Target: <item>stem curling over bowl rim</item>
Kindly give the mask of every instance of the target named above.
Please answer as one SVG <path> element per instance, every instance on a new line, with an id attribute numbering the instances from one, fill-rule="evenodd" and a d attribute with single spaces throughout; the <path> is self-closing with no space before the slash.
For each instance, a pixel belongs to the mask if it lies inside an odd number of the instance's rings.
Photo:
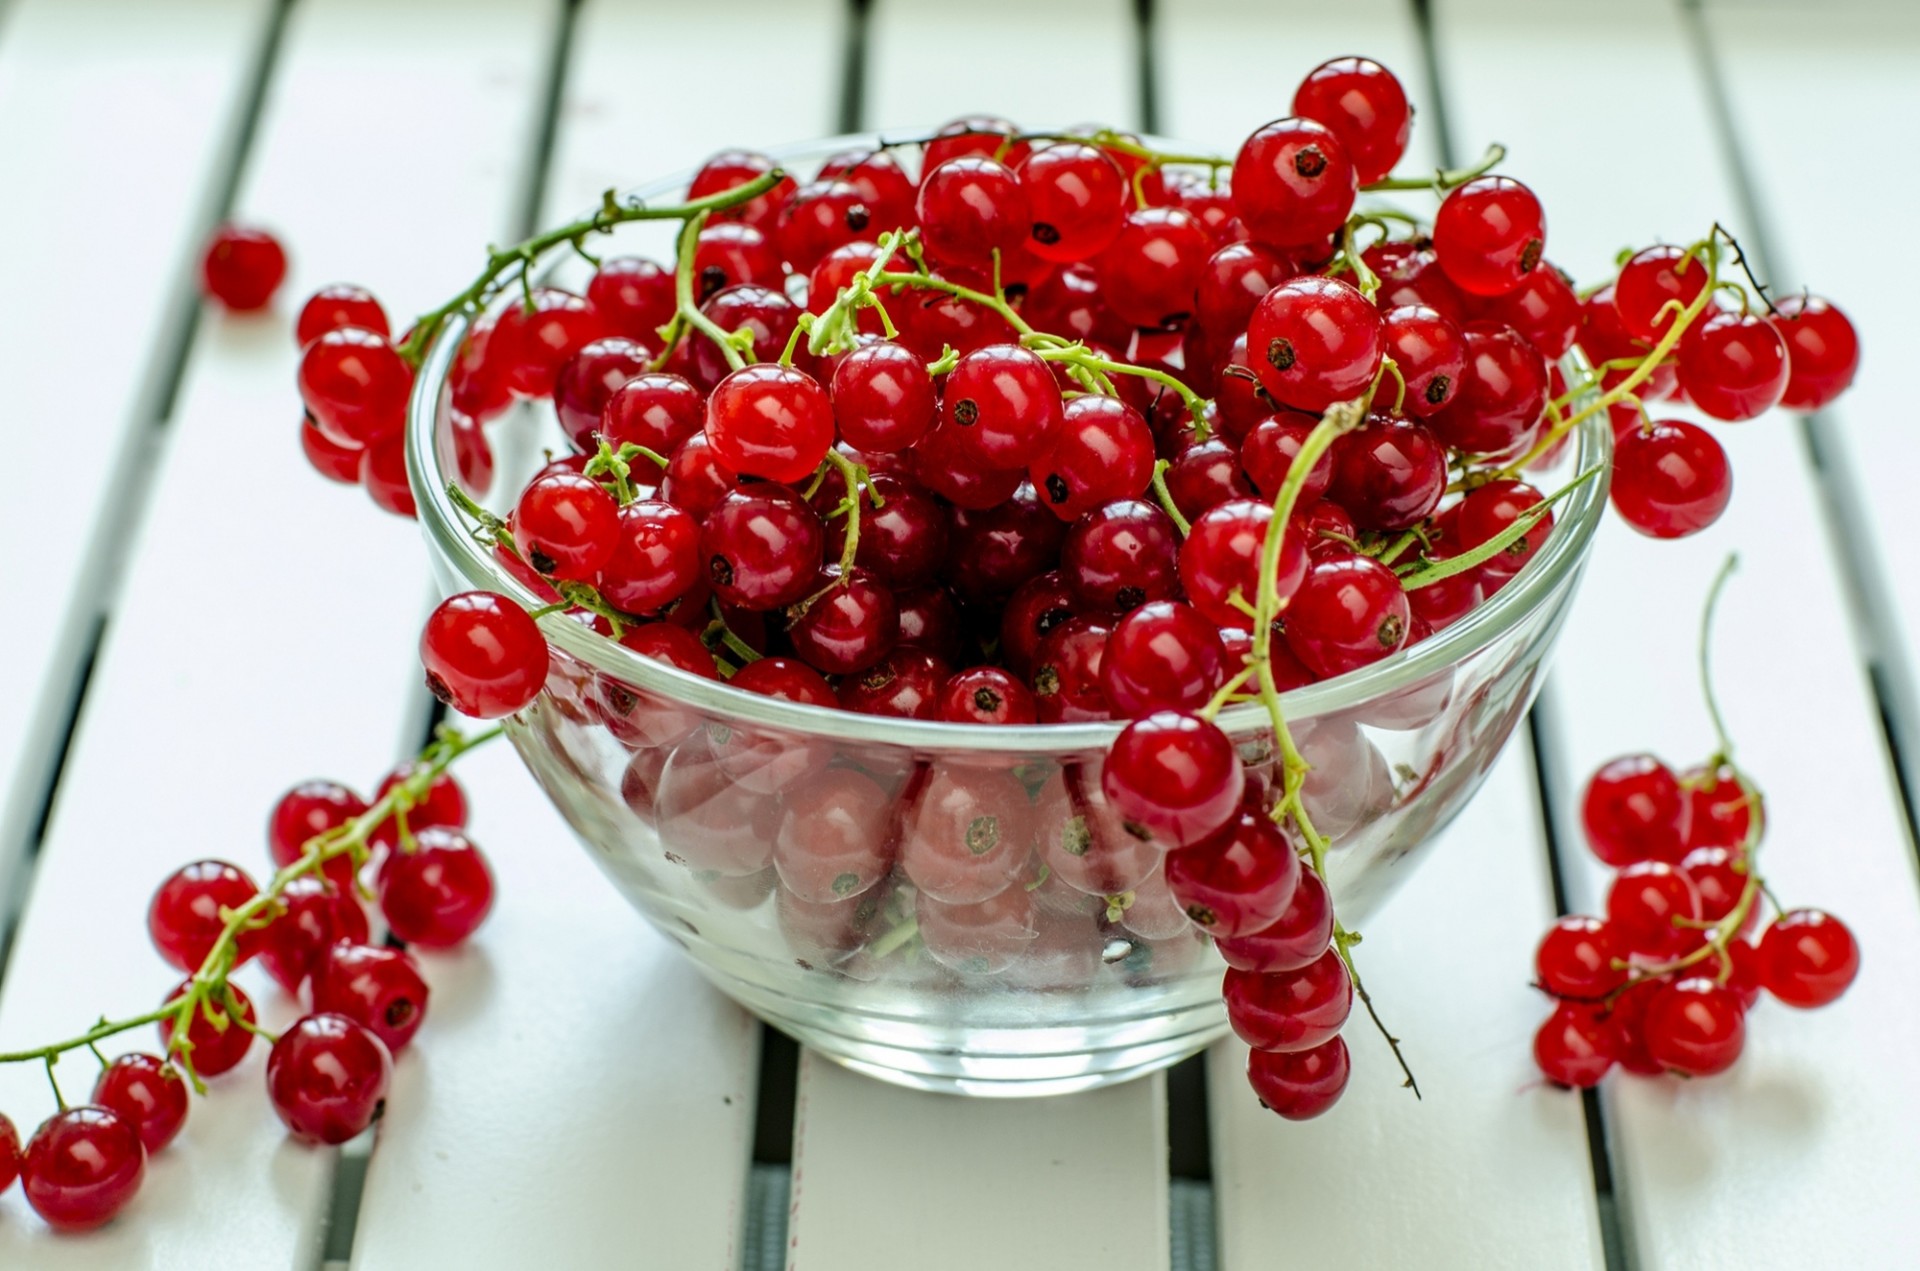
<path id="1" fill-rule="evenodd" d="M 1129 720 L 994 727 L 869 715 L 787 701 L 729 687 L 641 655 L 557 612 L 538 621 L 550 646 L 599 672 L 701 710 L 770 728 L 924 751 L 971 751 L 1015 754 L 1105 750 Z M 1547 602 L 1579 573 L 1606 505 L 1613 437 L 1608 412 L 1602 411 L 1574 430 L 1573 473 L 1604 465 L 1603 479 L 1586 481 L 1568 495 L 1545 546 L 1508 585 L 1448 628 L 1361 670 L 1282 695 L 1286 716 L 1305 719 L 1348 710 L 1401 691 L 1491 645 Z M 406 430 L 407 470 L 427 544 L 468 588 L 496 592 L 533 611 L 544 603 L 476 542 L 444 485 L 449 478 L 437 459 L 438 420 L 451 368 L 471 323 L 464 314 L 450 317 L 434 340 L 412 386 Z M 869 132 L 800 143 L 769 152 L 778 160 L 824 157 L 847 149 L 877 147 L 883 134 Z M 1231 736 L 1248 736 L 1270 729 L 1264 706 L 1256 702 L 1224 709 L 1215 721 Z M 688 170 L 624 192 L 626 198 L 651 199 L 682 192 L 693 174 Z M 1147 143 L 1173 146 L 1158 137 Z"/>

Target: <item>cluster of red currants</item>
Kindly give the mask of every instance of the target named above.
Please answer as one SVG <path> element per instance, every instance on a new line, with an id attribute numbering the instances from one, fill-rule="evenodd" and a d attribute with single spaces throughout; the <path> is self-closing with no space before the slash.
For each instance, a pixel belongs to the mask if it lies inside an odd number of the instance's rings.
<path id="1" fill-rule="evenodd" d="M 398 453 L 411 370 L 452 317 L 472 319 L 451 372 L 447 418 L 460 484 L 449 492 L 510 574 L 546 604 L 533 614 L 490 592 L 458 594 L 432 613 L 420 641 L 429 687 L 451 707 L 487 719 L 518 713 L 548 685 L 552 666 L 536 619 L 559 612 L 679 670 L 806 705 L 958 723 L 1019 724 L 1128 719 L 1094 787 L 1132 839 L 1162 853 L 1171 898 L 1227 952 L 1229 1014 L 1255 1050 L 1254 1079 L 1269 1107 L 1300 1117 L 1325 1109 L 1344 1085 L 1352 936 L 1332 916 L 1320 878 L 1327 844 L 1301 797 L 1309 766 L 1286 729 L 1279 694 L 1375 664 L 1459 620 L 1511 582 L 1549 538 L 1552 502 L 1521 475 L 1550 462 L 1578 425 L 1608 410 L 1619 438 L 1612 502 L 1641 531 L 1664 538 L 1701 530 L 1725 508 L 1732 480 L 1718 442 L 1691 422 L 1651 420 L 1644 404 L 1681 395 L 1717 419 L 1823 405 L 1849 383 L 1859 353 L 1846 317 L 1813 296 L 1762 311 L 1720 268 L 1730 235 L 1635 253 L 1609 285 L 1583 296 L 1545 259 L 1545 214 L 1531 189 L 1488 168 L 1395 179 L 1412 120 L 1402 85 L 1375 61 L 1342 57 L 1308 74 L 1287 117 L 1255 130 L 1232 159 L 1172 154 L 1110 130 L 1031 134 L 988 116 L 960 119 L 920 142 L 839 155 L 803 184 L 762 155 L 732 150 L 707 161 L 677 209 L 620 202 L 491 257 L 480 279 L 394 346 L 377 302 L 358 288 L 329 288 L 300 318 L 307 452 L 328 475 L 359 478 L 385 507 L 411 511 Z M 528 399 L 550 399 L 572 452 L 549 460 L 500 516 L 477 505 L 492 471 L 481 423 Z M 538 257 L 642 216 L 683 221 L 673 267 L 630 256 L 601 261 L 580 294 L 536 283 Z M 587 705 L 624 744 L 667 752 L 688 716 L 615 685 Z M 1270 770 L 1251 771 L 1213 717 L 1230 702 L 1264 701 L 1273 721 Z M 1392 190 L 1439 194 L 1431 227 L 1358 197 Z M 851 901 L 887 872 L 862 868 L 833 898 Z"/>
<path id="2" fill-rule="evenodd" d="M 297 1141 L 340 1144 L 366 1130 L 382 1111 L 394 1059 L 424 1022 L 429 987 L 400 941 L 433 949 L 456 946 L 475 931 L 493 904 L 493 877 L 480 851 L 464 834 L 466 798 L 451 776 L 408 764 L 386 776 L 372 806 L 338 782 L 314 781 L 295 786 L 279 801 L 268 820 L 267 843 L 276 874 L 264 892 L 237 864 L 198 860 L 174 872 L 156 889 L 147 916 L 148 931 L 163 960 L 188 976 L 153 1013 L 99 1024 L 77 1039 L 0 1058 L 0 1062 L 44 1061 L 51 1079 L 58 1056 L 152 1022 L 160 1028 L 162 1054 L 130 1053 L 102 1063 L 89 1104 L 58 1109 L 22 1148 L 12 1122 L 0 1115 L 0 1192 L 20 1177 L 28 1203 L 57 1231 L 82 1231 L 105 1224 L 133 1198 L 143 1180 L 147 1158 L 173 1141 L 187 1118 L 190 1088 L 239 1066 L 259 1036 L 271 1044 L 265 1072 L 269 1102 Z M 236 968 L 255 959 L 290 996 L 305 997 L 310 1010 L 276 1037 L 259 1025 L 249 996 L 228 978 Z M 361 895 L 374 895 L 391 940 L 375 943 Z"/>
<path id="3" fill-rule="evenodd" d="M 1729 1069 L 1745 1048 L 1746 1016 L 1764 991 L 1788 1006 L 1810 1008 L 1831 1004 L 1849 987 L 1859 970 L 1859 949 L 1844 922 L 1818 909 L 1779 910 L 1756 942 L 1763 898 L 1773 903 L 1754 861 L 1765 821 L 1759 792 L 1744 774 L 1719 757 L 1680 776 L 1651 755 L 1630 755 L 1608 762 L 1593 775 L 1584 794 L 1582 818 L 1588 845 L 1599 859 L 1618 871 L 1607 894 L 1606 917 L 1564 916 L 1545 935 L 1536 954 L 1537 984 L 1558 1002 L 1534 1040 L 1534 1055 L 1543 1075 L 1556 1084 L 1589 1088 L 1617 1064 L 1631 1073 L 1709 1076 Z"/>

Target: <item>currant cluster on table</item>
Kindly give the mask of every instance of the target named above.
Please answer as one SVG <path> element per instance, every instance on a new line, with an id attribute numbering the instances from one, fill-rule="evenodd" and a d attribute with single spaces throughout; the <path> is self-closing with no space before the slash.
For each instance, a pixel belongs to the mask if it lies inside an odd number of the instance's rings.
<path id="1" fill-rule="evenodd" d="M 1254 130 L 1233 160 L 1159 152 L 1122 133 L 1025 134 L 995 117 L 961 118 L 921 142 L 835 156 L 804 183 L 748 150 L 709 159 L 677 210 L 621 202 L 491 259 L 479 281 L 396 343 L 377 300 L 359 287 L 325 289 L 299 315 L 303 442 L 316 467 L 399 513 L 414 511 L 402 464 L 405 400 L 423 349 L 454 315 L 472 320 L 449 379 L 454 496 L 506 571 L 546 604 L 533 615 L 486 591 L 453 596 L 427 621 L 420 648 L 432 691 L 462 713 L 491 719 L 518 713 L 549 684 L 550 658 L 535 618 L 563 611 L 637 653 L 736 687 L 814 706 L 972 725 L 1128 720 L 1097 779 L 1069 792 L 1069 809 L 1118 822 L 1121 840 L 1081 850 L 1121 856 L 1147 843 L 1173 901 L 1227 956 L 1226 999 L 1264 1102 L 1287 1116 L 1314 1116 L 1344 1087 L 1352 937 L 1333 917 L 1319 872 L 1328 845 L 1300 797 L 1308 766 L 1288 733 L 1278 694 L 1367 667 L 1458 621 L 1512 581 L 1549 537 L 1552 503 L 1522 475 L 1551 461 L 1578 423 L 1607 409 L 1618 438 L 1611 501 L 1630 525 L 1659 538 L 1694 533 L 1718 518 L 1732 492 L 1725 452 L 1705 428 L 1647 414 L 1649 403 L 1684 399 L 1715 420 L 1824 406 L 1850 382 L 1859 353 L 1845 315 L 1812 295 L 1777 303 L 1720 272 L 1731 236 L 1631 253 L 1609 284 L 1582 294 L 1545 258 L 1545 212 L 1528 186 L 1486 169 L 1394 179 L 1412 121 L 1402 85 L 1375 61 L 1343 57 L 1310 72 L 1286 117 Z M 521 400 L 550 400 L 571 452 L 550 459 L 499 517 L 478 505 L 493 470 L 484 424 Z M 676 260 L 605 259 L 580 294 L 537 283 L 537 258 L 644 215 L 683 221 Z M 907 848 L 901 868 L 943 920 L 979 931 L 1007 918 L 1017 869 L 979 866 L 991 884 L 940 897 Z M 651 800 L 668 738 L 643 693 L 599 691 L 590 706 L 628 747 L 658 753 L 640 792 Z M 1279 760 L 1252 774 L 1213 717 L 1229 702 L 1266 702 Z M 850 910 L 890 872 L 872 862 L 834 875 L 830 901 Z M 1357 197 L 1394 189 L 1440 194 L 1432 225 Z M 702 755 L 720 784 L 743 781 L 725 756 Z"/>
<path id="2" fill-rule="evenodd" d="M 466 834 L 467 798 L 453 778 L 442 771 L 398 817 L 369 818 L 369 803 L 337 781 L 307 781 L 287 791 L 270 815 L 266 841 L 276 873 L 267 896 L 240 865 L 205 859 L 175 870 L 155 891 L 147 916 L 148 933 L 165 963 L 189 977 L 168 994 L 160 1012 L 99 1026 L 77 1040 L 6 1059 L 45 1061 L 51 1079 L 59 1056 L 153 1021 L 160 1029 L 161 1051 L 104 1058 L 88 1104 L 58 1108 L 22 1147 L 13 1123 L 0 1114 L 0 1193 L 19 1177 L 28 1203 L 56 1231 L 84 1231 L 107 1222 L 133 1198 L 143 1181 L 147 1160 L 177 1137 L 188 1115 L 189 1088 L 237 1068 L 259 1037 L 271 1044 L 264 1073 L 270 1102 L 296 1141 L 339 1144 L 367 1130 L 383 1109 L 393 1062 L 424 1022 L 430 990 L 406 944 L 439 950 L 460 944 L 481 924 L 493 902 L 492 871 Z M 283 991 L 309 1009 L 276 1037 L 259 1025 L 249 996 L 227 977 L 247 962 L 257 962 Z M 325 860 L 306 856 L 317 839 L 348 834 L 357 824 L 365 827 L 365 877 L 343 839 Z M 183 1034 L 176 1036 L 176 1006 L 197 984 L 203 996 Z M 384 800 L 415 771 L 406 765 L 387 775 L 375 797 Z M 388 938 L 376 941 L 362 896 L 374 898 Z"/>
<path id="3" fill-rule="evenodd" d="M 1606 896 L 1606 917 L 1564 916 L 1545 935 L 1536 954 L 1537 985 L 1558 1001 L 1533 1042 L 1536 1063 L 1550 1082 L 1590 1088 L 1616 1065 L 1635 1074 L 1715 1075 L 1732 1067 L 1746 1045 L 1746 1018 L 1764 992 L 1791 1008 L 1823 1007 L 1841 996 L 1857 975 L 1861 955 L 1845 923 L 1816 909 L 1779 910 L 1756 941 L 1764 900 L 1773 904 L 1755 860 L 1765 821 L 1760 793 L 1750 780 L 1719 756 L 1681 775 L 1650 754 L 1616 758 L 1596 771 L 1583 794 L 1582 821 L 1589 848 L 1616 873 Z"/>

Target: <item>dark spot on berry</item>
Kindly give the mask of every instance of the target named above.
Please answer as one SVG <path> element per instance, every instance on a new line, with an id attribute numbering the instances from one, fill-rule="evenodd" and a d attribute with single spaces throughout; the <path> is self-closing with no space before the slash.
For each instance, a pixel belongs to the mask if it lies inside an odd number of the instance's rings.
<path id="1" fill-rule="evenodd" d="M 1529 240 L 1523 249 L 1519 263 L 1520 272 L 1524 275 L 1532 272 L 1540 262 L 1543 248 L 1542 240 L 1535 238 Z"/>
<path id="2" fill-rule="evenodd" d="M 856 232 L 866 229 L 871 219 L 869 211 L 864 204 L 856 204 L 847 210 L 844 222 L 849 229 Z"/>
<path id="3" fill-rule="evenodd" d="M 857 874 L 849 872 L 835 877 L 831 885 L 831 889 L 836 896 L 843 898 L 852 894 L 859 888 L 859 878 Z"/>
<path id="4" fill-rule="evenodd" d="M 1035 693 L 1042 697 L 1049 697 L 1058 693 L 1060 686 L 1060 677 L 1057 667 L 1051 664 L 1045 664 L 1036 670 L 1033 681 Z"/>
<path id="5" fill-rule="evenodd" d="M 722 555 L 716 554 L 711 559 L 709 567 L 710 580 L 716 585 L 723 587 L 730 586 L 733 579 L 733 568 L 728 560 Z"/>
<path id="6" fill-rule="evenodd" d="M 428 672 L 425 679 L 426 685 L 433 696 L 444 704 L 450 706 L 455 705 L 451 691 L 442 678 L 433 672 Z"/>
<path id="7" fill-rule="evenodd" d="M 527 556 L 528 562 L 540 575 L 551 575 L 557 567 L 557 562 L 551 557 L 537 548 L 529 548 Z"/>
<path id="8" fill-rule="evenodd" d="M 703 302 L 727 285 L 727 276 L 724 269 L 716 265 L 709 265 L 700 270 L 699 287 L 699 298 Z"/>
<path id="9" fill-rule="evenodd" d="M 1132 610 L 1145 603 L 1146 595 L 1144 589 L 1134 586 L 1127 586 L 1119 589 L 1116 593 L 1116 603 L 1122 610 Z"/>
<path id="10" fill-rule="evenodd" d="M 891 668 L 884 665 L 880 665 L 869 671 L 860 681 L 863 688 L 870 691 L 877 691 L 885 688 L 895 680 L 896 674 Z"/>
<path id="11" fill-rule="evenodd" d="M 1064 478 L 1057 473 L 1050 473 L 1045 480 L 1045 488 L 1051 501 L 1056 504 L 1062 504 L 1070 498 L 1070 490 Z"/>
<path id="12" fill-rule="evenodd" d="M 403 1028 L 412 1021 L 416 1013 L 416 1006 L 410 999 L 402 997 L 390 1002 L 383 1013 L 384 1019 L 388 1027 L 396 1029 Z"/>
<path id="13" fill-rule="evenodd" d="M 1201 904 L 1194 904 L 1186 907 L 1185 912 L 1192 922 L 1204 928 L 1211 928 L 1218 920 L 1216 912 L 1209 907 Z"/>
<path id="14" fill-rule="evenodd" d="M 989 814 L 977 817 L 969 824 L 965 834 L 965 843 L 970 853 L 976 856 L 985 855 L 1000 844 L 1000 830 L 997 816 Z"/>
<path id="15" fill-rule="evenodd" d="M 1028 293 L 1028 285 L 1023 282 L 1003 283 L 1002 290 L 1007 300 L 1011 303 L 1018 304 Z"/>
<path id="16" fill-rule="evenodd" d="M 629 715 L 638 703 L 637 694 L 626 686 L 610 681 L 602 680 L 601 685 L 601 694 L 604 705 L 615 714 L 619 716 Z"/>
<path id="17" fill-rule="evenodd" d="M 1072 616 L 1071 610 L 1063 607 L 1056 607 L 1043 611 L 1036 619 L 1034 625 L 1035 629 L 1038 634 L 1044 635 Z"/>
<path id="18" fill-rule="evenodd" d="M 1505 554 L 1515 557 L 1524 557 L 1531 551 L 1530 539 L 1525 535 L 1523 535 L 1504 548 Z"/>
<path id="19" fill-rule="evenodd" d="M 987 687 L 981 687 L 974 692 L 973 699 L 974 707 L 984 714 L 990 715 L 998 712 L 1002 704 L 1002 700 L 999 694 Z"/>
<path id="20" fill-rule="evenodd" d="M 1390 614 L 1381 623 L 1377 632 L 1377 637 L 1381 647 L 1390 650 L 1398 646 L 1405 632 L 1405 620 L 1396 614 Z"/>
<path id="21" fill-rule="evenodd" d="M 955 422 L 962 426 L 970 426 L 976 423 L 979 415 L 979 408 L 976 402 L 970 398 L 964 398 L 955 403 L 952 409 L 952 415 Z"/>
<path id="22" fill-rule="evenodd" d="M 1051 246 L 1058 243 L 1061 237 L 1059 232 L 1052 224 L 1035 222 L 1031 228 L 1031 235 L 1033 239 L 1043 244 Z"/>
<path id="23" fill-rule="evenodd" d="M 1180 311 L 1163 315 L 1159 322 L 1160 329 L 1170 331 L 1178 330 L 1186 326 L 1191 317 L 1191 313 L 1187 311 Z"/>
<path id="24" fill-rule="evenodd" d="M 1143 842 L 1151 842 L 1153 837 L 1151 832 L 1145 827 L 1129 820 L 1122 822 L 1124 830 L 1132 837 Z"/>
<path id="25" fill-rule="evenodd" d="M 1445 402 L 1451 390 L 1451 380 L 1449 376 L 1442 374 L 1437 374 L 1430 381 L 1424 393 L 1425 400 L 1432 405 L 1438 406 Z"/>
<path id="26" fill-rule="evenodd" d="M 1076 815 L 1070 819 L 1062 830 L 1060 843 L 1063 850 L 1076 857 L 1083 857 L 1091 847 L 1091 834 L 1084 816 Z"/>
<path id="27" fill-rule="evenodd" d="M 1321 175 L 1329 164 L 1324 152 L 1315 144 L 1308 144 L 1296 152 L 1293 161 L 1293 166 L 1297 174 L 1304 178 L 1315 178 Z"/>
<path id="28" fill-rule="evenodd" d="M 1267 361 L 1276 369 L 1283 372 L 1292 368 L 1296 360 L 1296 355 L 1291 342 L 1282 337 L 1277 337 L 1270 341 L 1266 354 Z"/>

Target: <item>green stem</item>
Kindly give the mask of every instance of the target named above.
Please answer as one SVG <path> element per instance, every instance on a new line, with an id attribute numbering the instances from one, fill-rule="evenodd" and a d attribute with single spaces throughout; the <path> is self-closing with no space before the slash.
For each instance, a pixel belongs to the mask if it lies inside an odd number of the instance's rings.
<path id="1" fill-rule="evenodd" d="M 1429 177 L 1389 177 L 1359 187 L 1362 192 L 1430 190 L 1443 193 L 1487 173 L 1505 158 L 1506 152 L 1504 145 L 1495 143 L 1490 145 L 1480 161 L 1472 166 L 1451 170 L 1439 170 Z"/>
<path id="2" fill-rule="evenodd" d="M 1093 353 L 1082 344 L 1075 342 L 1068 344 L 1054 344 L 1032 349 L 1042 360 L 1061 363 L 1106 375 L 1122 374 L 1134 376 L 1162 386 L 1178 395 L 1187 409 L 1198 440 L 1207 440 L 1211 433 L 1204 416 L 1206 401 L 1173 376 L 1161 370 L 1111 360 Z M 1033 333 L 1021 343 L 1041 342 L 1035 338 L 1046 333 Z"/>
<path id="3" fill-rule="evenodd" d="M 1738 554 L 1729 554 L 1714 577 L 1703 609 L 1698 647 L 1698 667 L 1702 693 L 1716 739 L 1716 759 L 1723 763 L 1732 763 L 1733 748 L 1716 695 L 1711 673 L 1710 654 L 1712 628 L 1718 604 L 1725 587 L 1738 565 Z M 1719 763 L 1709 763 L 1709 771 L 1716 769 Z"/>
<path id="4" fill-rule="evenodd" d="M 1543 501 L 1521 512 L 1509 526 L 1485 542 L 1454 557 L 1417 564 L 1401 575 L 1403 589 L 1411 591 L 1468 571 L 1501 554 L 1531 531 L 1537 523 L 1551 512 L 1553 506 L 1605 469 L 1597 465 L 1581 474 Z"/>
<path id="5" fill-rule="evenodd" d="M 1183 540 L 1190 534 L 1191 524 L 1176 505 L 1165 482 L 1165 475 L 1170 463 L 1164 459 L 1156 459 L 1152 472 L 1151 486 L 1162 509 L 1174 523 Z"/>

